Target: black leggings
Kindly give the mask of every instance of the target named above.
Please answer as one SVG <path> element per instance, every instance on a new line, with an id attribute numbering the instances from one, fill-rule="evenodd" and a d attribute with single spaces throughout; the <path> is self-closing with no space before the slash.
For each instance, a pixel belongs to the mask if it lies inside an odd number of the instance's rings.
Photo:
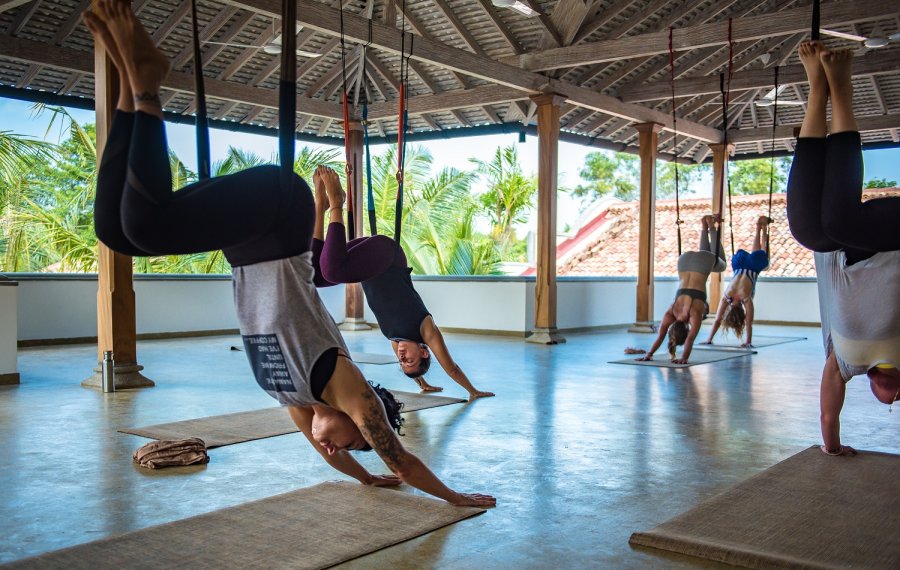
<path id="1" fill-rule="evenodd" d="M 154 116 L 141 112 L 132 113 L 116 112 L 100 164 L 95 204 L 95 228 L 98 238 L 113 251 L 130 256 L 180 255 L 221 249 L 233 267 L 295 256 L 310 250 L 315 213 L 312 194 L 306 182 L 296 175 L 291 189 L 283 189 L 280 183 L 280 169 L 276 166 L 260 166 L 237 173 L 198 182 L 173 192 L 168 150 L 163 122 Z"/>
<path id="2" fill-rule="evenodd" d="M 800 138 L 797 143 L 788 183 L 787 200 L 787 215 L 792 234 L 799 243 L 816 252 L 844 250 L 850 262 L 868 258 L 878 252 L 900 250 L 900 232 L 896 229 L 900 217 L 900 198 L 885 198 L 862 202 L 863 166 L 860 134 L 854 131 L 833 134 L 825 138 Z"/>

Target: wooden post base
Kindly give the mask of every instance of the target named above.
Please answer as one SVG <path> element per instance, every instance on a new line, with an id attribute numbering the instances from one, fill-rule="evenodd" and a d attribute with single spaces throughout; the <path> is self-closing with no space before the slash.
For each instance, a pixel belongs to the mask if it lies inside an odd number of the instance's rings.
<path id="1" fill-rule="evenodd" d="M 566 339 L 559 333 L 556 327 L 551 328 L 534 328 L 531 333 L 525 340 L 530 343 L 548 345 L 552 345 L 566 343 Z"/>
<path id="2" fill-rule="evenodd" d="M 20 374 L 17 372 L 11 373 L 0 374 L 0 385 L 16 385 L 20 384 Z"/>
<path id="3" fill-rule="evenodd" d="M 342 331 L 350 331 L 371 330 L 372 326 L 368 324 L 364 318 L 348 317 L 337 327 Z"/>
<path id="4" fill-rule="evenodd" d="M 114 366 L 115 382 L 115 390 L 121 390 L 151 387 L 155 386 L 155 382 L 147 378 L 139 372 L 144 369 L 142 365 L 133 363 L 131 364 L 117 364 Z M 94 374 L 81 382 L 81 386 L 85 387 L 102 389 L 102 378 L 101 365 L 93 369 Z"/>
<path id="5" fill-rule="evenodd" d="M 657 332 L 657 329 L 655 323 L 651 321 L 647 322 L 635 322 L 628 330 L 629 333 L 653 333 Z"/>

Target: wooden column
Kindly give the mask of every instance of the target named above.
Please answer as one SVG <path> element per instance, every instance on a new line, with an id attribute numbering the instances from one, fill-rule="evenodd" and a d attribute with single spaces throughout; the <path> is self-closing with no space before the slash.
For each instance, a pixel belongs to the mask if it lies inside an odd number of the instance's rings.
<path id="1" fill-rule="evenodd" d="M 541 344 L 553 344 L 564 343 L 565 339 L 557 331 L 556 245 L 558 154 L 560 106 L 565 98 L 554 93 L 545 93 L 530 97 L 537 105 L 537 122 L 539 146 L 538 177 L 538 203 L 536 282 L 535 295 L 535 328 L 526 341 Z"/>
<path id="2" fill-rule="evenodd" d="M 713 170 L 712 215 L 718 214 L 723 205 L 722 200 L 724 196 L 719 191 L 725 181 L 724 194 L 728 194 L 727 181 L 727 157 L 734 152 L 734 145 L 721 143 L 708 145 L 713 154 Z M 715 315 L 722 295 L 722 273 L 712 273 L 709 278 L 709 292 L 708 296 L 710 315 Z M 724 249 L 727 243 L 727 237 L 725 233 L 726 224 L 722 223 L 722 240 Z M 727 259 L 727 250 L 723 250 L 725 254 Z M 715 243 L 711 244 L 715 251 Z"/>
<path id="3" fill-rule="evenodd" d="M 114 252 L 98 241 L 98 293 L 97 300 L 98 334 L 98 365 L 93 374 L 82 382 L 82 386 L 100 388 L 101 384 L 100 364 L 104 351 L 112 350 L 115 363 L 115 389 L 123 389 L 155 386 L 154 382 L 141 374 L 143 367 L 137 363 L 136 346 L 136 321 L 135 298 L 132 283 L 132 258 Z M 96 46 L 95 53 L 96 149 L 98 166 L 104 149 L 114 113 L 119 89 L 119 79 L 111 61 L 102 47 Z"/>
<path id="4" fill-rule="evenodd" d="M 352 199 L 355 234 L 358 237 L 363 235 L 365 210 L 363 206 L 364 193 L 363 184 L 364 134 L 362 124 L 355 120 L 350 122 L 350 134 L 349 141 L 350 145 L 352 170 L 350 175 L 351 179 Z M 366 323 L 364 314 L 365 306 L 363 291 L 360 284 L 356 283 L 345 284 L 345 317 L 339 328 L 343 330 L 368 330 L 372 327 Z"/>
<path id="5" fill-rule="evenodd" d="M 639 133 L 640 173 L 638 279 L 636 295 L 636 320 L 628 332 L 654 333 L 653 309 L 654 305 L 654 258 L 656 179 L 656 166 L 658 138 L 662 125 L 651 122 L 632 125 Z"/>

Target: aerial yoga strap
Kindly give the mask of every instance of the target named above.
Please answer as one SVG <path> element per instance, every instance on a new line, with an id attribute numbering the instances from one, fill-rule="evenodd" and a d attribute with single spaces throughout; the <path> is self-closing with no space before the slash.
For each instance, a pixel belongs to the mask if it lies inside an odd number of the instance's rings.
<path id="1" fill-rule="evenodd" d="M 722 106 L 723 122 L 722 126 L 723 134 L 723 145 L 725 156 L 724 172 L 721 178 L 721 184 L 718 190 L 720 199 L 718 216 L 720 221 L 724 210 L 724 201 L 726 186 L 728 155 L 728 110 L 730 95 L 730 84 L 732 79 L 733 67 L 733 52 L 732 19 L 729 17 L 728 26 L 728 39 L 729 57 L 727 79 L 727 83 L 724 73 L 720 74 L 720 89 L 722 96 Z M 731 237 L 731 242 L 732 256 L 734 253 L 734 245 L 733 220 L 730 218 L 729 222 Z M 716 240 L 715 251 L 716 258 L 719 256 L 721 238 Z M 727 183 L 729 196 L 729 209 L 731 215 L 731 208 L 730 204 L 731 194 L 730 182 L 728 185 Z M 721 232 L 721 221 L 720 222 L 720 234 Z"/>
<path id="2" fill-rule="evenodd" d="M 371 158 L 369 139 L 368 122 L 368 113 L 367 98 L 364 91 L 363 96 L 363 120 L 366 172 L 367 196 L 367 203 L 368 217 L 371 235 L 377 235 L 377 226 L 375 204 L 372 183 Z"/>
<path id="3" fill-rule="evenodd" d="M 210 156 L 210 145 L 209 124 L 205 96 L 205 89 L 203 77 L 203 65 L 199 39 L 196 0 L 191 0 L 193 43 L 194 74 L 195 84 L 195 98 L 197 103 L 196 118 L 196 143 L 198 159 L 198 176 L 200 180 L 209 179 L 211 175 Z"/>
<path id="4" fill-rule="evenodd" d="M 281 74 L 279 88 L 279 152 L 281 171 L 280 177 L 282 189 L 287 190 L 292 188 L 295 145 L 296 109 L 296 75 L 296 0 L 282 0 L 282 33 Z"/>
<path id="5" fill-rule="evenodd" d="M 355 208 L 354 172 L 355 157 L 353 156 L 350 144 L 350 127 L 349 96 L 347 90 L 346 57 L 343 11 L 343 3 L 340 2 L 340 32 L 342 79 L 342 96 L 343 124 L 345 148 L 345 163 L 347 203 L 347 231 L 349 240 L 353 240 L 356 236 L 356 228 L 354 212 Z"/>
<path id="6" fill-rule="evenodd" d="M 409 51 L 407 55 L 405 47 L 406 38 L 405 25 L 406 19 L 403 17 L 401 31 L 400 79 L 398 122 L 398 166 L 396 175 L 398 184 L 395 211 L 394 240 L 396 244 L 400 246 L 403 211 L 404 185 L 405 177 L 404 172 L 406 143 L 405 134 L 408 128 L 409 69 L 409 62 L 413 52 L 413 33 L 409 37 Z M 402 12 L 406 14 L 406 0 L 403 0 Z"/>
<path id="7" fill-rule="evenodd" d="M 682 253 L 682 239 L 681 226 L 683 222 L 680 215 L 679 188 L 679 179 L 677 153 L 677 121 L 676 110 L 675 87 L 674 55 L 673 44 L 673 28 L 669 27 L 669 58 L 672 114 L 673 140 L 673 157 L 675 172 L 675 192 L 676 214 L 676 222 L 678 249 L 679 257 Z"/>

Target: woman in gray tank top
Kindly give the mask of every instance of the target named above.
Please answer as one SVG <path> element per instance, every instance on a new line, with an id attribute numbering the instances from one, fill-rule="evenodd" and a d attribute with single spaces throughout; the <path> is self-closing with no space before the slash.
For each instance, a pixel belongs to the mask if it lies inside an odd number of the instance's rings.
<path id="1" fill-rule="evenodd" d="M 248 357 L 259 385 L 286 407 L 302 433 L 329 465 L 366 485 L 394 486 L 404 482 L 456 505 L 491 506 L 496 500 L 489 495 L 460 493 L 449 488 L 399 442 L 399 404 L 368 382 L 346 354 L 345 344 L 314 287 L 310 247 L 314 221 L 312 196 L 308 185 L 295 175 L 290 184 L 280 184 L 279 167 L 265 166 L 199 182 L 173 192 L 159 91 L 169 67 L 168 58 L 160 52 L 127 3 L 116 0 L 99 0 L 83 18 L 98 44 L 104 46 L 117 69 L 122 84 L 118 108 L 99 168 L 95 212 L 97 237 L 114 251 L 131 256 L 186 254 L 221 249 L 233 268 L 235 302 Z M 348 451 L 374 448 L 394 474 L 384 476 L 370 474 Z M 385 403 L 391 408 L 389 421 Z"/>
<path id="2" fill-rule="evenodd" d="M 679 287 L 675 299 L 664 315 L 659 327 L 658 336 L 648 352 L 637 360 L 650 361 L 661 345 L 665 336 L 669 336 L 668 349 L 672 362 L 678 364 L 686 364 L 702 322 L 708 311 L 706 285 L 710 272 L 722 272 L 725 267 L 724 254 L 719 233 L 721 222 L 715 216 L 707 215 L 702 217 L 699 250 L 684 252 L 678 259 Z M 676 347 L 684 344 L 680 359 L 676 355 Z M 643 351 L 627 348 L 626 353 L 639 353 Z M 715 251 L 710 243 L 715 243 Z"/>
<path id="3" fill-rule="evenodd" d="M 840 416 L 845 396 L 845 384 L 855 375 L 867 374 L 873 394 L 881 402 L 890 405 L 900 397 L 900 236 L 896 224 L 900 217 L 900 198 L 894 197 L 862 201 L 863 169 L 861 141 L 852 107 L 853 91 L 851 79 L 852 52 L 848 50 L 828 50 L 818 41 L 801 44 L 799 54 L 808 76 L 810 94 L 796 149 L 788 184 L 787 205 L 790 228 L 797 241 L 815 252 L 823 340 L 827 356 L 820 388 L 820 418 L 823 441 L 822 451 L 829 455 L 853 455 L 856 451 L 840 442 Z M 830 135 L 826 119 L 826 105 L 830 97 L 832 109 Z"/>

